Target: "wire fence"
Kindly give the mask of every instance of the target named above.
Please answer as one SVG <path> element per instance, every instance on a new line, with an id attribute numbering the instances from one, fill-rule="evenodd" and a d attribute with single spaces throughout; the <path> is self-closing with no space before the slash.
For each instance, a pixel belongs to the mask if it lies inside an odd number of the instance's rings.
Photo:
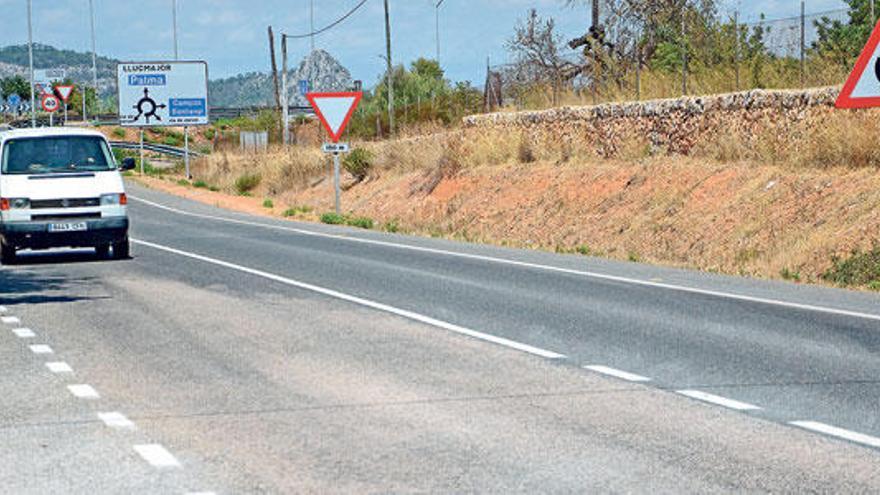
<path id="1" fill-rule="evenodd" d="M 617 56 L 613 63 L 594 63 L 588 51 L 564 50 L 556 62 L 561 66 L 574 66 L 578 68 L 575 75 L 558 76 L 551 71 L 538 70 L 522 60 L 487 66 L 485 97 L 487 112 L 500 108 L 533 109 L 564 105 L 665 98 L 687 95 L 724 93 L 758 88 L 789 89 L 841 84 L 851 68 L 849 56 L 831 61 L 818 50 L 821 26 L 850 23 L 850 9 L 840 9 L 808 13 L 801 8 L 801 13 L 788 17 L 740 22 L 738 14 L 726 15 L 711 25 L 711 29 L 700 29 L 684 23 L 675 43 L 665 47 L 650 46 L 648 41 L 637 38 Z"/>

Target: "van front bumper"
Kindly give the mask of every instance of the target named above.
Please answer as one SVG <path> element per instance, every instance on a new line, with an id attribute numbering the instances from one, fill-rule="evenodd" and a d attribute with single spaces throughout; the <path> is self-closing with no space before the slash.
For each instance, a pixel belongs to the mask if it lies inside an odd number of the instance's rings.
<path id="1" fill-rule="evenodd" d="M 50 225 L 57 222 L 6 222 L 0 223 L 0 236 L 5 244 L 18 248 L 37 249 L 46 249 L 60 247 L 93 247 L 121 242 L 127 238 L 129 225 L 128 217 L 112 217 L 84 221 L 87 225 L 87 230 L 74 232 L 50 232 Z M 69 222 L 78 223 L 74 219 Z"/>

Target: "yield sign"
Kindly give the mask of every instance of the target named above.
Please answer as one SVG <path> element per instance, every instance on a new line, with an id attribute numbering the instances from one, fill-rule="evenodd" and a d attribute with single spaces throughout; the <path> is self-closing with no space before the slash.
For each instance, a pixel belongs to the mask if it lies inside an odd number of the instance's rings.
<path id="1" fill-rule="evenodd" d="M 856 62 L 855 67 L 846 82 L 836 102 L 836 108 L 864 108 L 880 106 L 880 22 L 878 22 L 871 34 L 868 41 Z"/>
<path id="2" fill-rule="evenodd" d="M 306 96 L 334 143 L 338 143 L 355 110 L 362 97 L 362 92 L 338 92 L 334 93 L 308 93 Z"/>
<path id="3" fill-rule="evenodd" d="M 54 88 L 56 92 L 65 103 L 69 100 L 70 96 L 73 92 L 74 86 L 70 85 L 59 85 Z"/>

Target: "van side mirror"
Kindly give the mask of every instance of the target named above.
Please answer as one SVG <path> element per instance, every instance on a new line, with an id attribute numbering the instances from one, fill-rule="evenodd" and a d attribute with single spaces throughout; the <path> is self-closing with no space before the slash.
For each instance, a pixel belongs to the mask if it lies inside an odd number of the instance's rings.
<path id="1" fill-rule="evenodd" d="M 121 170 L 123 171 L 127 171 L 134 170 L 136 167 L 136 162 L 134 158 L 128 157 L 123 159 L 121 166 Z"/>

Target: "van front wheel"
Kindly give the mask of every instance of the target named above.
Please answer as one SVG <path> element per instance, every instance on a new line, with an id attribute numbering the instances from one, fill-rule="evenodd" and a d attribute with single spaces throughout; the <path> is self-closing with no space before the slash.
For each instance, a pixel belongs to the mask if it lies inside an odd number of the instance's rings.
<path id="1" fill-rule="evenodd" d="M 130 246 L 129 241 L 127 238 L 121 242 L 113 244 L 113 255 L 115 259 L 128 259 L 130 256 Z"/>
<path id="2" fill-rule="evenodd" d="M 9 265 L 13 264 L 16 260 L 16 251 L 14 247 L 9 245 L 4 242 L 0 241 L 0 262 L 4 265 Z"/>

